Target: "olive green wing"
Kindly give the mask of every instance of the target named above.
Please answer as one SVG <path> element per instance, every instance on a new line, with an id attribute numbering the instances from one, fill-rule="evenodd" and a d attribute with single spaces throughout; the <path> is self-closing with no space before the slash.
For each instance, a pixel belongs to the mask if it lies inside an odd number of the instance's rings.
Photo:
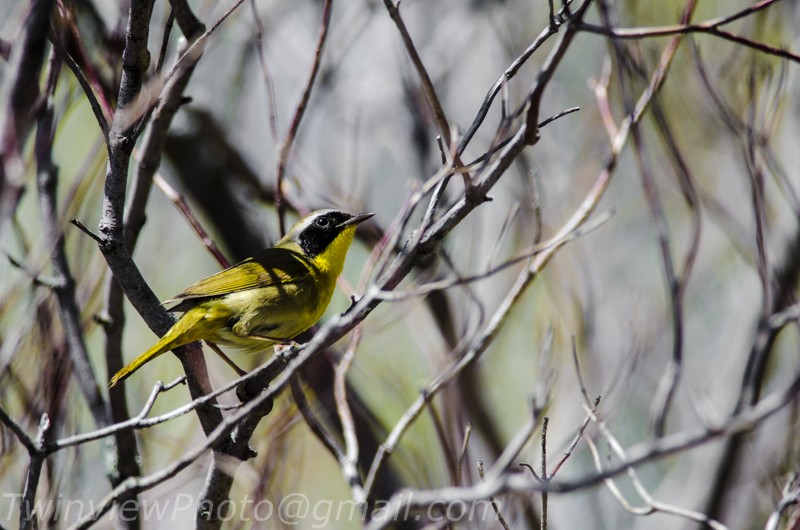
<path id="1" fill-rule="evenodd" d="M 312 271 L 310 263 L 298 252 L 284 248 L 277 248 L 273 247 L 265 250 L 256 256 L 245 260 L 224 270 L 199 281 L 163 304 L 183 302 L 170 310 L 177 311 L 184 311 L 186 307 L 194 305 L 201 299 L 218 297 L 231 293 L 250 289 L 281 285 L 299 284 L 310 278 Z M 191 300 L 192 304 L 184 304 Z"/>

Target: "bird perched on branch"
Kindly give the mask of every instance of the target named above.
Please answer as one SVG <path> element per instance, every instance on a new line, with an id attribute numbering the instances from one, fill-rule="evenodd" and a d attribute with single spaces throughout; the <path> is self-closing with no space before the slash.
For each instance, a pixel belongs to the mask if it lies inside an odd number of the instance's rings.
<path id="1" fill-rule="evenodd" d="M 163 353 L 188 343 L 201 340 L 249 352 L 262 350 L 276 343 L 286 343 L 315 324 L 325 311 L 332 297 L 337 279 L 341 272 L 358 224 L 372 217 L 372 213 L 351 214 L 335 210 L 317 210 L 300 219 L 277 244 L 255 256 L 199 281 L 163 304 L 177 303 L 169 310 L 184 313 L 157 343 L 116 373 L 109 382 L 109 388 L 128 377 L 143 365 Z M 218 349 L 225 362 L 230 362 Z"/>

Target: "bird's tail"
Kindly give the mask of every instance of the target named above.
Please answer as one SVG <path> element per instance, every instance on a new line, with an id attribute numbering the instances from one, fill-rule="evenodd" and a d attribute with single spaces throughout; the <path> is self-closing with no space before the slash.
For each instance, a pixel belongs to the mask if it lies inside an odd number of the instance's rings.
<path id="1" fill-rule="evenodd" d="M 109 381 L 108 387 L 111 388 L 129 376 L 143 365 L 161 354 L 188 343 L 203 339 L 202 333 L 197 325 L 198 321 L 205 317 L 205 311 L 196 308 L 185 313 L 154 345 L 116 373 Z"/>

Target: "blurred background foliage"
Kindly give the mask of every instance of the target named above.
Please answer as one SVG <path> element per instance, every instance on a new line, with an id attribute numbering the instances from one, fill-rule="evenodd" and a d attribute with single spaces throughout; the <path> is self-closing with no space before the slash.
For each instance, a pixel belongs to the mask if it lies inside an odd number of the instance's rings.
<path id="1" fill-rule="evenodd" d="M 620 159 L 599 211 L 614 212 L 609 222 L 560 251 L 514 309 L 497 340 L 473 367 L 433 402 L 454 444 L 462 439 L 465 422 L 474 422 L 464 475 L 476 483 L 475 461 L 491 462 L 528 415 L 542 377 L 539 354 L 549 328 L 554 334 L 548 440 L 553 455 L 562 452 L 585 415 L 570 348 L 574 335 L 588 393 L 603 396 L 600 412 L 626 447 L 649 437 L 653 395 L 673 349 L 672 318 L 658 236 L 631 147 Z M 696 263 L 687 282 L 683 321 L 685 366 L 666 429 L 672 433 L 723 418 L 733 409 L 759 321 L 763 293 L 759 282 L 746 133 L 731 124 L 738 120 L 764 134 L 757 157 L 764 170 L 765 230 L 769 270 L 798 272 L 798 221 L 800 96 L 796 64 L 710 35 L 696 34 L 683 40 L 657 102 L 698 188 L 701 234 Z M 321 2 L 274 0 L 246 2 L 209 38 L 168 138 L 159 174 L 182 195 L 230 260 L 241 259 L 279 237 L 273 200 L 277 151 L 310 68 L 319 26 Z M 411 192 L 441 167 L 436 127 L 395 27 L 379 1 L 335 2 L 320 75 L 295 143 L 285 185 L 291 204 L 305 210 L 327 207 L 377 212 L 374 229 L 389 227 Z M 543 117 L 577 105 L 581 110 L 542 128 L 540 143 L 526 150 L 492 191 L 493 201 L 481 206 L 444 240 L 444 253 L 400 285 L 405 290 L 431 279 L 478 274 L 554 233 L 574 211 L 603 165 L 610 142 L 593 89 L 610 66 L 610 112 L 620 122 L 626 109 L 610 41 L 600 34 L 580 33 L 543 97 Z M 44 243 L 35 186 L 33 141 L 22 148 L 26 189 L 9 223 L 0 230 L 0 321 L 0 405 L 32 434 L 43 411 L 50 415 L 57 438 L 97 428 L 73 379 L 56 304 L 46 283 L 51 249 Z M 438 305 L 419 297 L 383 304 L 362 324 L 364 337 L 348 380 L 375 421 L 369 426 L 378 444 L 426 384 L 451 363 L 457 342 L 476 333 L 496 309 L 521 267 L 515 266 L 480 281 L 448 290 Z M 548 23 L 547 1 L 403 0 L 401 12 L 452 124 L 463 132 L 470 123 L 490 86 Z M 62 68 L 54 100 L 57 123 L 52 155 L 59 172 L 60 216 L 92 364 L 100 382 L 107 380 L 101 323 L 108 269 L 94 242 L 67 222 L 74 217 L 93 229 L 99 219 L 106 163 L 103 138 L 83 91 L 67 68 Z M 297 490 L 319 500 L 350 496 L 337 465 L 302 420 L 287 392 L 250 442 L 259 455 L 239 468 L 231 498 L 279 498 Z M 757 428 L 740 454 L 716 516 L 732 528 L 760 528 L 779 497 L 784 476 L 798 466 L 797 404 Z M 134 259 L 161 300 L 220 268 L 167 196 L 155 188 Z M 128 2 L 58 1 L 54 28 L 94 66 L 104 99 L 115 100 Z M 641 473 L 652 493 L 664 502 L 703 511 L 709 502 L 723 444 L 716 442 L 643 466 Z M 549 499 L 551 528 L 678 528 L 692 525 L 665 515 L 638 518 L 622 510 L 603 487 Z M 650 114 L 642 123 L 641 131 L 667 223 L 677 270 L 691 245 L 692 217 L 663 137 Z M 95 442 L 51 456 L 38 497 L 99 498 L 106 494 L 104 442 Z M 399 483 L 412 487 L 446 486 L 451 480 L 431 414 L 422 413 L 391 458 L 390 466 Z M 188 415 L 137 434 L 144 471 L 160 469 L 205 438 L 195 416 Z M 725 28 L 769 45 L 798 50 L 799 7 L 786 0 Z M 640 27 L 676 24 L 683 1 L 612 2 L 618 26 Z M 774 343 L 763 393 L 784 387 L 798 370 L 798 330 L 790 325 Z M 155 380 L 172 381 L 183 372 L 170 354 L 146 366 L 126 384 L 132 414 L 142 406 Z M 6 429 L 0 429 L 0 492 L 20 492 L 26 469 L 25 451 Z M 1 79 L 8 78 L 10 54 L 22 30 L 28 2 L 0 0 Z M 668 38 L 650 38 L 622 43 L 644 73 L 626 77 L 633 95 L 640 94 Z M 374 240 L 366 236 L 352 252 L 329 315 L 345 310 Z M 203 487 L 205 459 L 143 496 L 168 498 Z M 154 335 L 128 305 L 123 353 L 128 360 L 154 342 Z M 511 105 L 520 103 L 554 41 L 550 40 L 507 85 Z M 462 158 L 475 159 L 491 147 L 500 115 L 498 102 Z M 506 518 L 521 526 L 535 520 L 537 497 L 505 498 Z M 155 3 L 148 46 L 155 64 L 169 13 L 168 2 Z M 710 19 L 748 7 L 748 1 L 700 1 L 693 20 Z M 228 2 L 191 1 L 198 17 L 209 26 L 228 8 Z M 561 473 L 578 477 L 594 470 L 588 452 L 578 450 Z M 183 388 L 162 395 L 152 414 L 167 412 L 189 400 Z M 212 354 L 206 358 L 215 388 L 234 375 Z M 177 29 L 170 36 L 165 65 L 168 69 L 182 45 Z M 538 463 L 539 442 L 530 442 L 519 460 Z M 266 355 L 235 358 L 248 370 L 264 362 Z M 454 180 L 446 199 L 456 199 L 463 188 Z M 541 233 L 536 233 L 536 206 L 541 208 Z M 793 300 L 796 281 L 789 281 L 787 300 Z M 1 499 L 0 513 L 8 513 L 10 499 Z M 590 10 L 588 22 L 600 23 L 596 10 Z"/>

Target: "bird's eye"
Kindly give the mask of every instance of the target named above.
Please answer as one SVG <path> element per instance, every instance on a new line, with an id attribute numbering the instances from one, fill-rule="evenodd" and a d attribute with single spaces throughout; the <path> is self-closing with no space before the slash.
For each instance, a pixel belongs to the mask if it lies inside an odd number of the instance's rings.
<path id="1" fill-rule="evenodd" d="M 321 217 L 316 220 L 316 224 L 319 226 L 324 228 L 329 226 L 330 222 L 328 218 L 326 217 Z"/>

